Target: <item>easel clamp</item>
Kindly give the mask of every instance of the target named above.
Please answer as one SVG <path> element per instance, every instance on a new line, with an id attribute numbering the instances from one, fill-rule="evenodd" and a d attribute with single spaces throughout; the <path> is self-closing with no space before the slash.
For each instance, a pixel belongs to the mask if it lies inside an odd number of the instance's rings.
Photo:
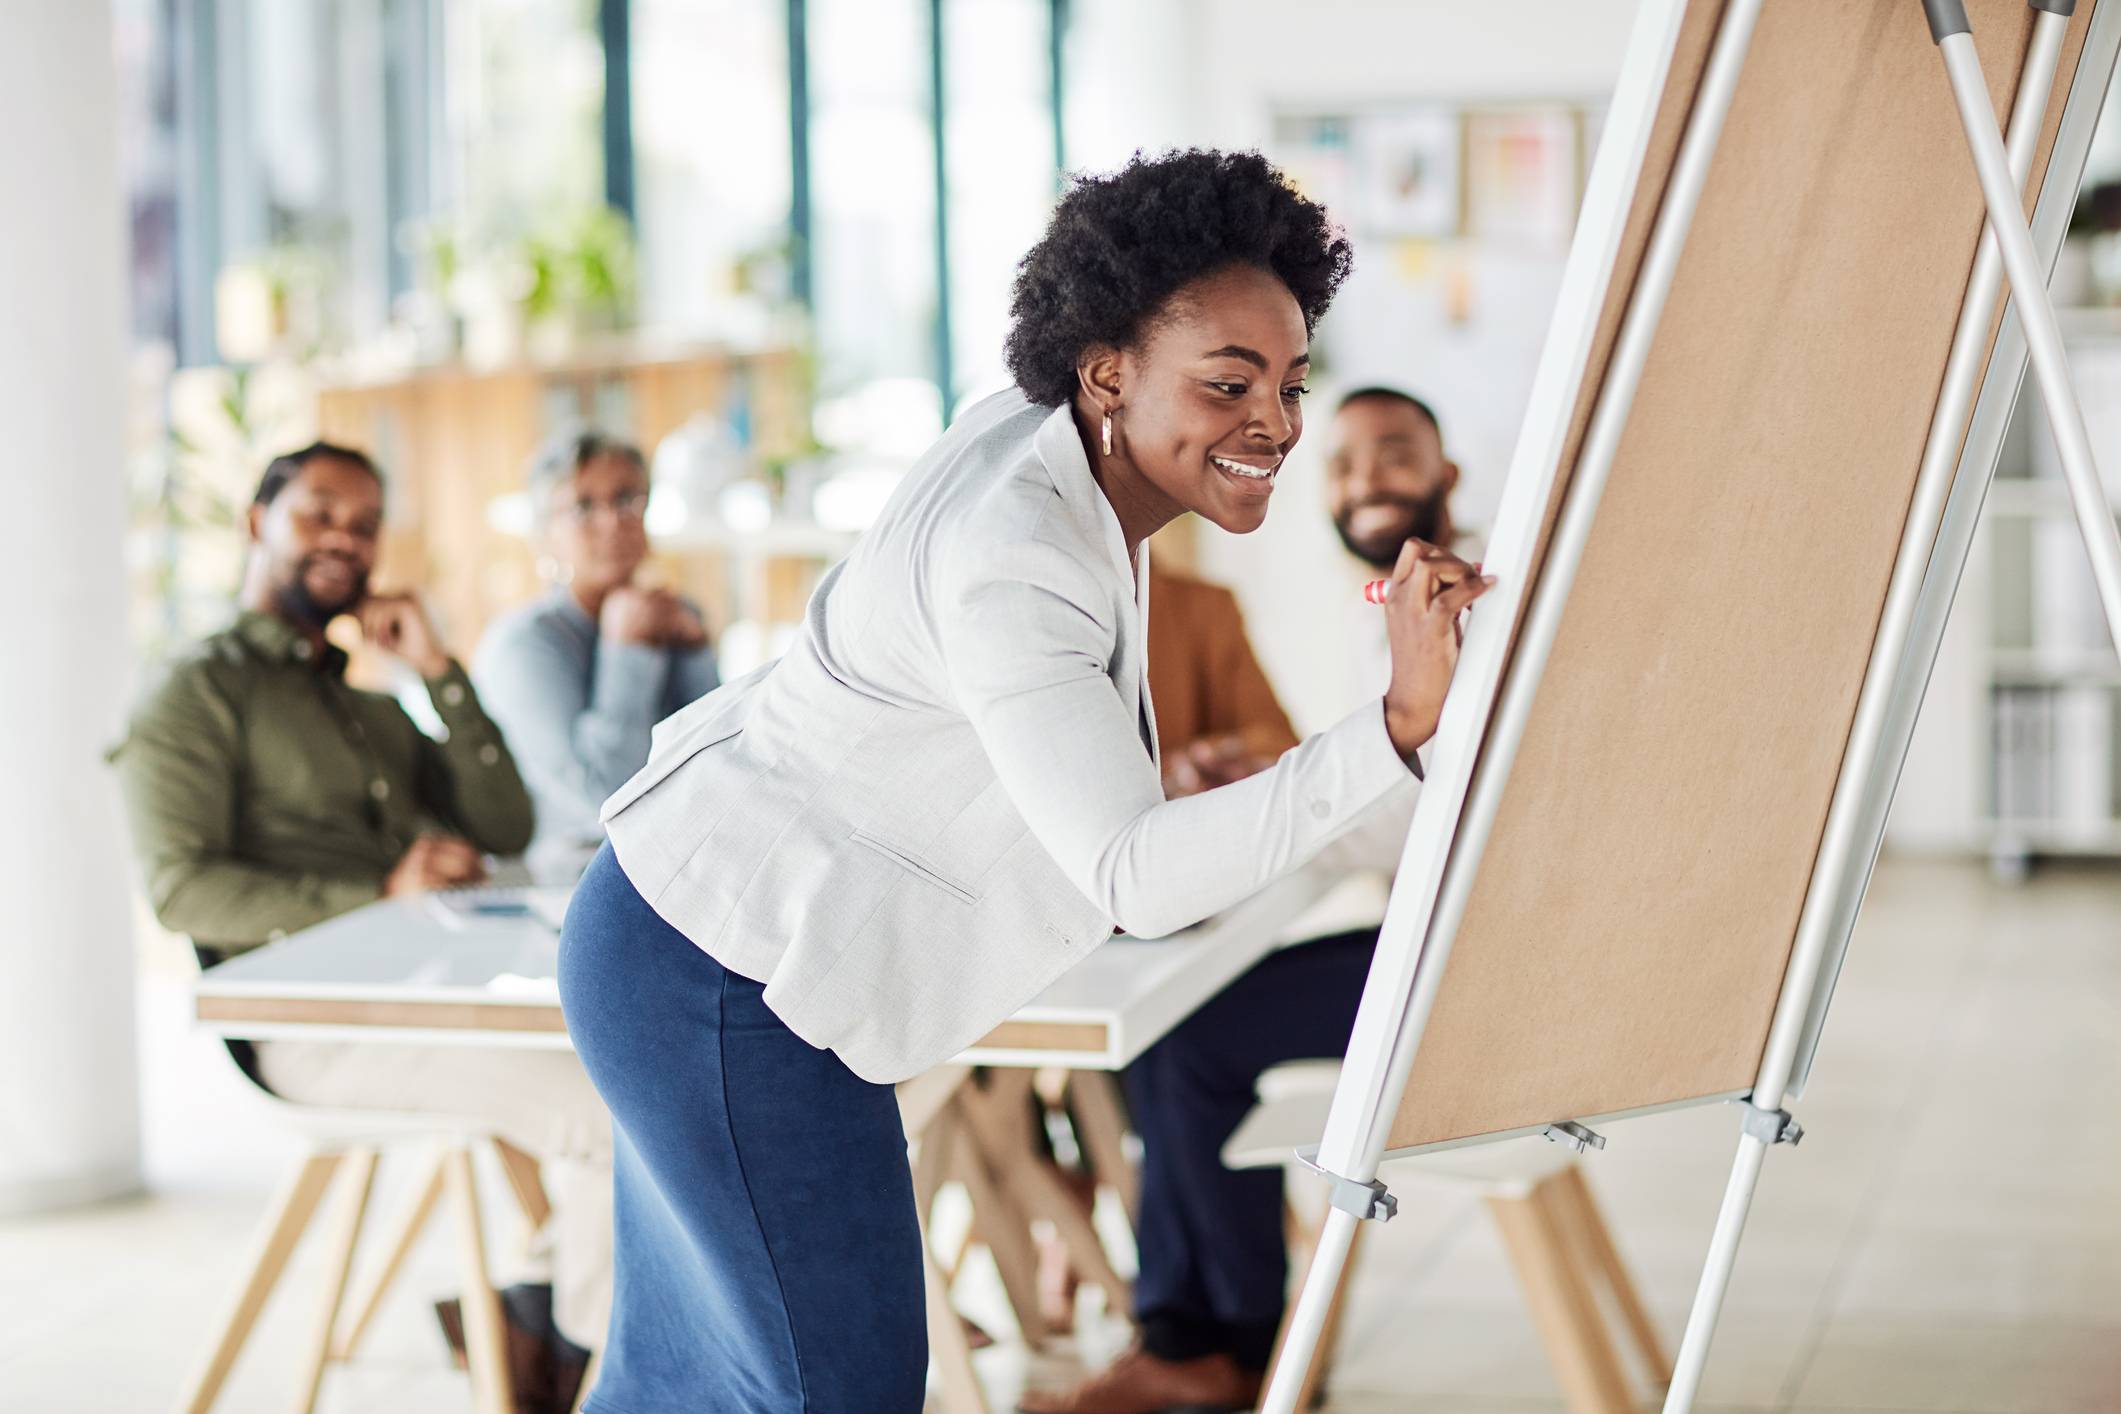
<path id="1" fill-rule="evenodd" d="M 1575 1121 L 1563 1121 L 1546 1126 L 1541 1132 L 1541 1136 L 1550 1142 L 1570 1147 L 1579 1155 L 1591 1149 L 1604 1150 L 1607 1142 L 1604 1136 Z"/>
<path id="2" fill-rule="evenodd" d="M 1802 1127 L 1785 1109 L 1768 1110 L 1744 1100 L 1743 1133 L 1768 1145 L 1787 1143 L 1793 1147 L 1800 1143 L 1804 1132 Z"/>
<path id="3" fill-rule="evenodd" d="M 1327 1181 L 1329 1203 L 1361 1220 L 1389 1221 L 1398 1212 L 1396 1199 L 1381 1181 L 1373 1180 L 1363 1183 L 1326 1170 L 1317 1163 L 1318 1146 L 1307 1146 L 1296 1151 L 1299 1161 Z"/>

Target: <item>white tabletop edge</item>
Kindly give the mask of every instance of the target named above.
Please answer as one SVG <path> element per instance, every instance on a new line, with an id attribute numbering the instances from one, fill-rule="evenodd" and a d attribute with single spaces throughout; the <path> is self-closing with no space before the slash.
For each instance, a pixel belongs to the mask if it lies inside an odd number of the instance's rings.
<path id="1" fill-rule="evenodd" d="M 1100 945 L 1046 991 L 1007 1018 L 1010 1024 L 1103 1026 L 1107 1045 L 1096 1051 L 972 1047 L 953 1063 L 1118 1070 L 1278 946 L 1280 932 L 1338 880 L 1315 867 L 1288 876 L 1219 915 L 1167 939 L 1116 938 Z M 394 938 L 410 920 L 403 906 L 385 900 L 201 974 L 194 984 L 194 999 L 335 1001 L 357 1003 L 559 1009 L 557 990 L 535 984 L 500 990 L 485 982 L 350 981 L 287 975 L 252 978 L 248 973 L 294 964 L 298 973 L 339 947 L 369 945 L 363 936 L 390 921 Z M 474 1028 L 371 1026 L 318 1022 L 200 1020 L 199 1028 L 223 1037 L 568 1048 L 564 1033 Z M 483 922 L 475 933 L 448 933 L 434 945 L 500 944 L 495 956 L 505 953 L 513 933 Z M 550 930 L 530 925 L 547 940 Z"/>

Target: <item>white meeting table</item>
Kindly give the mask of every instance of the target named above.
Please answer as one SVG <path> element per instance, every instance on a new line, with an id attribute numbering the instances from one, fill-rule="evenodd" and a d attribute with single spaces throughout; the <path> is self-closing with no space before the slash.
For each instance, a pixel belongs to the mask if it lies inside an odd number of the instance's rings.
<path id="1" fill-rule="evenodd" d="M 1125 1309 L 1129 1292 L 1034 1135 L 1033 1076 L 1045 1076 L 1050 1103 L 1064 1086 L 1092 1167 L 1133 1212 L 1134 1186 L 1121 1141 L 1123 1114 L 1110 1073 L 1125 1066 L 1280 944 L 1290 926 L 1342 876 L 1314 864 L 1213 918 L 1163 940 L 1117 938 L 1105 943 L 954 1061 L 900 1086 L 924 1223 L 942 1183 L 963 1182 L 1026 1341 L 1035 1348 L 1051 1333 L 1039 1309 L 1030 1222 L 1051 1221 L 1082 1279 L 1102 1286 L 1115 1309 Z M 556 920 L 564 910 L 564 892 L 532 890 L 530 911 L 488 916 L 420 898 L 383 900 L 238 956 L 202 974 L 194 988 L 195 1017 L 202 1028 L 225 1038 L 568 1049 L 558 994 Z M 928 1252 L 930 1340 L 945 1409 L 952 1414 L 986 1414 L 963 1327 L 948 1302 L 956 1264 Z M 970 1083 L 973 1067 L 1000 1067 L 984 1084 Z"/>
<path id="2" fill-rule="evenodd" d="M 459 915 L 422 898 L 382 900 L 233 958 L 201 975 L 194 987 L 195 1015 L 202 1027 L 224 1037 L 568 1048 L 556 982 L 557 933 L 545 919 L 559 917 L 565 895 L 532 890 L 535 910 L 510 916 Z M 1120 1069 L 1277 946 L 1286 929 L 1337 880 L 1316 868 L 1287 877 L 1215 918 L 1165 939 L 1148 941 L 1121 936 L 1092 950 L 1087 957 L 956 1060 L 965 1065 Z"/>

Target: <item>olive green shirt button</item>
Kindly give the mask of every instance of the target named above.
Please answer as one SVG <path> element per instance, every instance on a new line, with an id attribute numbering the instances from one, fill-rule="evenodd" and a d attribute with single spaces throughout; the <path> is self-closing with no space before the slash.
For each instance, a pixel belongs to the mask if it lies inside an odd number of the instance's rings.
<path id="1" fill-rule="evenodd" d="M 378 776 L 370 782 L 369 791 L 372 798 L 379 802 L 386 801 L 390 795 L 390 788 L 389 781 Z"/>
<path id="2" fill-rule="evenodd" d="M 450 682 L 442 690 L 441 696 L 444 705 L 452 707 L 461 705 L 465 699 L 466 694 L 464 686 L 459 682 Z"/>
<path id="3" fill-rule="evenodd" d="M 479 748 L 478 757 L 482 764 L 489 766 L 497 764 L 500 759 L 500 751 L 496 745 L 489 743 Z"/>

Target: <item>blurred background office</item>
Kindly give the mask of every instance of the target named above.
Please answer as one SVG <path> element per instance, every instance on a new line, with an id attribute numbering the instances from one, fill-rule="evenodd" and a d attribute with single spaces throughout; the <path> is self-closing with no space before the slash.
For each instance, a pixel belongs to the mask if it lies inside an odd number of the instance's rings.
<path id="1" fill-rule="evenodd" d="M 1168 146 L 1258 147 L 1335 213 L 1356 241 L 1356 272 L 1316 337 L 1314 418 L 1338 391 L 1384 383 L 1442 409 L 1460 479 L 1452 514 L 1475 537 L 1491 524 L 1635 4 L 1630 0 L 1305 0 L 86 0 L 14 6 L 0 26 L 0 202 L 0 409 L 14 466 L 0 544 L 10 604 L 0 774 L 14 789 L 0 866 L 10 908 L 0 1000 L 0 1390 L 0 1404 L 34 1410 L 161 1408 L 198 1352 L 190 1310 L 216 1307 L 295 1141 L 243 1106 L 242 1079 L 188 1022 L 194 957 L 137 899 L 104 752 L 124 733 L 124 703 L 172 652 L 229 619 L 244 559 L 239 520 L 270 457 L 321 438 L 367 450 L 387 473 L 378 585 L 420 590 L 442 638 L 468 663 L 487 627 L 551 591 L 527 469 L 555 436 L 594 428 L 646 458 L 644 584 L 695 614 L 722 681 L 776 656 L 815 586 L 955 412 L 1000 387 L 1010 276 L 1070 173 Z M 1994 1357 L 1960 1379 L 1914 1374 L 1922 1409 L 2093 1408 L 2121 1388 L 2080 1373 L 2121 1335 L 2121 1228 L 2090 1201 L 2121 1148 L 2080 1145 L 2121 1075 L 2121 963 L 2110 956 L 2121 842 L 2120 681 L 2045 433 L 2029 413 L 2014 427 L 1901 790 L 1877 897 L 1877 971 L 1853 978 L 1853 1077 L 1901 1106 L 1871 1118 L 1881 1134 L 1925 1114 L 1901 1057 L 1928 1054 L 1975 993 L 1998 1007 L 1969 1038 L 2024 1061 L 2000 1095 L 2092 1077 L 2097 1092 L 2021 1139 L 2035 1178 L 1994 1175 L 1995 1200 L 1941 1205 L 1882 1270 L 1867 1259 L 1894 1169 L 1869 1148 L 1846 1160 L 1779 1262 L 1771 1241 L 1748 1249 L 1760 1305 L 1738 1310 L 1733 1408 L 1901 1406 L 1892 1376 L 1941 1324 Z M 1558 1408 L 1497 1254 L 1454 1209 L 1393 1259 L 1332 1407 Z M 1318 437 L 1298 449 L 1266 529 L 1242 541 L 1188 519 L 1157 537 L 1157 561 L 1231 587 L 1261 662 L 1299 732 L 1326 726 L 1373 684 L 1351 562 L 1323 511 Z M 2121 494 L 2121 184 L 2121 119 L 2107 118 L 2055 282 L 2110 490 Z M 1640 1250 L 1653 1303 L 1675 1336 L 1723 1154 L 1718 1136 L 1678 1218 L 1653 1185 L 1613 1181 L 1618 1230 Z M 411 1325 L 327 1390 L 325 1408 L 461 1408 L 463 1376 L 426 1364 Z M 348 674 L 439 727 L 418 675 L 357 645 Z M 1971 1221 L 1976 1291 L 1921 1254 Z M 1391 1330 L 1392 1300 L 1437 1303 L 1431 1338 Z M 1936 938 L 1958 991 L 1914 986 L 1893 967 L 1939 976 L 1917 942 Z M 2053 937 L 2055 949 L 1997 963 L 1985 946 Z M 276 1398 L 269 1370 L 230 1396 L 241 1409 Z"/>

